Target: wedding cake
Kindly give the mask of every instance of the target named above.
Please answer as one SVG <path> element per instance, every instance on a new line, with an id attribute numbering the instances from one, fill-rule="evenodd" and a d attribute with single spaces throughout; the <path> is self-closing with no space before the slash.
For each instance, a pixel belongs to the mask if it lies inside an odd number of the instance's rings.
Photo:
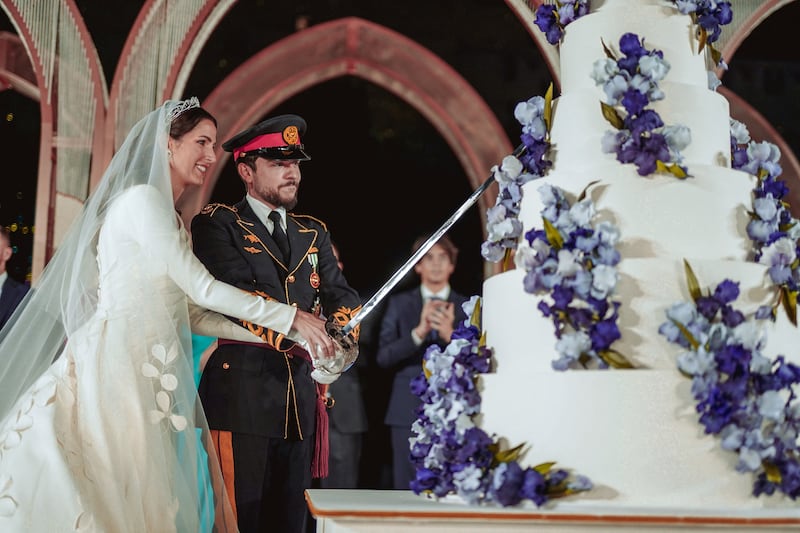
<path id="1" fill-rule="evenodd" d="M 754 193 L 763 177 L 732 167 L 731 123 L 727 100 L 709 86 L 709 44 L 699 41 L 696 21 L 668 0 L 592 0 L 590 10 L 564 27 L 560 48 L 560 95 L 553 99 L 547 158 L 553 166 L 522 185 L 518 216 L 523 232 L 513 248 L 516 267 L 485 280 L 482 298 L 482 328 L 492 367 L 476 379 L 481 402 L 474 424 L 508 448 L 524 443 L 526 451 L 517 460 L 523 469 L 553 462 L 591 480 L 591 488 L 558 503 L 597 501 L 628 507 L 664 509 L 791 507 L 797 513 L 799 408 L 789 391 L 799 392 L 800 332 L 793 322 L 797 298 L 791 279 L 779 287 L 771 276 L 773 263 L 754 260 Z M 626 65 L 625 53 L 638 57 L 651 54 L 649 102 L 666 127 L 679 124 L 684 140 L 652 169 L 639 157 L 620 155 L 620 118 L 638 105 L 618 105 L 616 130 L 609 102 L 615 65 Z M 725 387 L 737 381 L 737 371 L 722 367 L 725 361 L 747 373 L 734 403 Z M 431 444 L 417 425 L 431 471 Z M 763 428 L 780 427 L 781 435 L 768 443 Z M 454 487 L 462 494 L 466 476 L 453 473 Z M 757 256 L 764 258 L 775 251 L 767 246 Z M 782 372 L 789 377 L 777 385 L 774 376 Z M 632 84 L 647 85 L 647 75 Z M 753 417 L 765 418 L 754 427 Z"/>

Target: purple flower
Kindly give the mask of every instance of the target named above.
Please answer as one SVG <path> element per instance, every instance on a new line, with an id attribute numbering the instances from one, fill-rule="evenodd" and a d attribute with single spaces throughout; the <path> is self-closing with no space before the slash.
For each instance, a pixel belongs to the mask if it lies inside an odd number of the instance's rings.
<path id="1" fill-rule="evenodd" d="M 563 34 L 563 29 L 559 26 L 556 13 L 557 13 L 555 6 L 547 4 L 542 4 L 536 9 L 534 23 L 546 36 L 547 41 L 552 45 L 559 43 Z"/>

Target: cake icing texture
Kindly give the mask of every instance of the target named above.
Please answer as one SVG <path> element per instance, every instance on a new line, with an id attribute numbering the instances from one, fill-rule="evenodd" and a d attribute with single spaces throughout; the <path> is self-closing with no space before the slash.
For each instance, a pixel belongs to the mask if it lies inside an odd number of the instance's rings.
<path id="1" fill-rule="evenodd" d="M 799 517 L 800 467 L 798 452 L 800 409 L 793 395 L 800 391 L 800 334 L 796 325 L 796 229 L 788 230 L 790 278 L 776 284 L 775 242 L 754 250 L 754 194 L 766 173 L 734 169 L 731 158 L 731 123 L 727 101 L 708 87 L 709 49 L 700 50 L 695 20 L 667 0 L 607 0 L 591 2 L 591 9 L 565 26 L 560 44 L 561 94 L 550 102 L 538 101 L 539 111 L 551 109 L 547 159 L 553 163 L 549 171 L 519 181 L 519 202 L 501 210 L 510 219 L 497 226 L 517 238 L 504 240 L 518 267 L 485 280 L 481 301 L 483 338 L 474 329 L 462 333 L 434 363 L 426 364 L 427 384 L 418 383 L 423 399 L 439 395 L 438 413 L 449 412 L 467 432 L 499 438 L 501 450 L 525 443 L 525 451 L 513 450 L 490 479 L 481 478 L 473 467 L 457 467 L 445 487 L 435 484 L 442 457 L 463 458 L 470 450 L 432 453 L 437 447 L 429 432 L 433 412 L 428 409 L 416 425 L 411 454 L 419 461 L 416 491 L 457 492 L 471 502 L 497 501 L 505 505 L 529 498 L 542 505 L 545 488 L 556 495 L 576 494 L 556 505 L 580 499 L 644 508 L 783 508 Z M 641 175 L 634 164 L 622 164 L 615 153 L 601 148 L 610 126 L 599 105 L 608 96 L 592 76 L 596 61 L 609 51 L 619 57 L 621 38 L 633 33 L 648 50 L 658 50 L 670 69 L 657 86 L 664 96 L 651 104 L 665 124 L 682 124 L 691 132 L 691 141 L 680 153 L 680 163 L 689 172 L 683 180 L 665 171 Z M 578 278 L 594 307 L 593 322 L 608 321 L 602 350 L 596 328 L 581 349 L 575 318 L 564 307 L 565 292 L 541 290 L 565 272 L 595 267 L 604 262 L 606 282 Z M 740 404 L 759 404 L 746 412 L 764 417 L 766 432 L 714 410 L 711 391 L 728 390 L 737 377 L 729 368 L 713 367 L 714 359 L 749 371 L 758 394 L 736 398 Z M 565 227 L 581 230 L 583 223 L 567 220 L 566 212 L 587 218 L 585 240 L 608 238 L 589 266 L 576 264 L 561 241 Z M 436 379 L 469 372 L 481 372 L 472 389 L 468 381 L 458 380 L 461 397 L 472 400 L 459 408 L 452 400 L 453 382 L 445 386 Z M 525 488 L 538 466 L 538 474 L 553 483 L 541 485 L 538 501 Z M 494 170 L 496 176 L 521 174 L 518 163 L 506 160 Z M 570 486 L 567 473 L 548 470 L 553 461 L 583 476 Z M 553 193 L 562 194 L 573 206 L 554 215 Z M 776 435 L 775 426 L 782 432 L 771 446 L 750 446 L 747 441 Z M 491 370 L 486 373 L 467 361 L 483 360 L 491 351 Z M 548 271 L 543 255 L 564 246 Z M 625 368 L 610 368 L 604 354 L 614 353 Z M 588 361 L 581 352 L 593 350 L 601 355 Z M 518 489 L 514 497 L 502 497 L 513 483 Z"/>

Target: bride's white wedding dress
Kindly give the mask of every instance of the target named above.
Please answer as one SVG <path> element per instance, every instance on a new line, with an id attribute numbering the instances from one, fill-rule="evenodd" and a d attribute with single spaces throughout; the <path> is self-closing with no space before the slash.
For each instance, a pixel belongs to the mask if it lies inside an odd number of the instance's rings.
<path id="1" fill-rule="evenodd" d="M 192 254 L 186 234 L 170 204 L 152 186 L 140 185 L 127 190 L 113 203 L 97 240 L 99 274 L 96 313 L 69 338 L 60 356 L 15 404 L 9 416 L 0 423 L 0 532 L 87 532 L 128 533 L 161 532 L 193 533 L 209 529 L 213 510 L 208 498 L 210 490 L 205 419 L 199 406 L 194 381 L 189 314 L 192 304 L 259 323 L 282 324 L 288 333 L 293 316 L 286 307 L 274 305 L 214 280 Z M 198 333 L 257 340 L 220 314 L 205 312 L 194 315 Z M 218 471 L 212 460 L 211 476 Z"/>

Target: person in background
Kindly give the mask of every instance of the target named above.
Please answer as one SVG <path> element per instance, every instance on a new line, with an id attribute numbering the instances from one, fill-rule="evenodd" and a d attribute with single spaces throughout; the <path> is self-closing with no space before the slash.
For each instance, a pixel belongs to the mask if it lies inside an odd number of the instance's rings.
<path id="1" fill-rule="evenodd" d="M 9 275 L 7 269 L 7 263 L 13 255 L 13 250 L 11 242 L 11 234 L 7 227 L 0 225 L 0 330 L 5 325 L 22 300 L 29 290 L 29 286 L 16 280 Z"/>
<path id="2" fill-rule="evenodd" d="M 5 533 L 72 531 L 195 533 L 238 532 L 195 383 L 190 332 L 260 343 L 261 339 L 227 317 L 234 316 L 291 337 L 294 341 L 318 344 L 324 357 L 334 357 L 336 349 L 320 318 L 289 305 L 248 293 L 214 279 L 194 255 L 174 204 L 188 187 L 201 185 L 216 160 L 216 120 L 194 99 L 167 102 L 136 123 L 110 162 L 99 183 L 9 325 L 0 334 L 0 530 Z"/>
<path id="3" fill-rule="evenodd" d="M 458 249 L 445 234 L 422 256 L 414 267 L 420 282 L 416 287 L 393 295 L 388 299 L 381 323 L 376 358 L 378 365 L 393 372 L 393 381 L 384 423 L 390 427 L 392 447 L 392 462 L 393 488 L 407 490 L 416 473 L 409 458 L 409 439 L 412 435 L 411 427 L 416 417 L 421 401 L 410 389 L 411 381 L 422 372 L 423 356 L 429 346 L 436 344 L 443 348 L 449 343 L 455 327 L 466 318 L 461 306 L 468 298 L 452 290 L 449 280 L 455 269 Z M 427 240 L 429 236 L 421 236 L 413 243 L 412 252 L 416 252 Z"/>
<path id="4" fill-rule="evenodd" d="M 320 488 L 359 488 L 359 471 L 364 435 L 368 428 L 367 417 L 361 385 L 360 368 L 366 361 L 362 354 L 354 366 L 340 376 L 338 380 L 330 384 L 328 391 L 331 406 L 329 411 L 330 431 L 329 429 L 330 451 L 329 472 L 327 477 L 320 480 Z M 338 247 L 332 242 L 332 249 L 340 270 L 344 267 Z M 359 338 L 363 339 L 363 323 Z"/>
<path id="5" fill-rule="evenodd" d="M 272 532 L 303 533 L 310 518 L 304 492 L 314 479 L 327 476 L 328 446 L 327 387 L 339 374 L 318 367 L 313 344 L 304 346 L 286 341 L 282 334 L 253 326 L 253 331 L 268 343 L 261 345 L 220 338 L 202 373 L 199 393 L 222 458 L 223 476 L 233 500 L 241 533 Z M 310 160 L 302 141 L 306 131 L 306 121 L 300 116 L 289 114 L 268 118 L 224 142 L 223 149 L 233 153 L 234 163 L 247 193 L 236 205 L 210 204 L 191 220 L 194 252 L 216 278 L 274 301 L 290 305 L 299 310 L 323 316 L 342 327 L 360 310 L 360 297 L 343 276 L 332 250 L 331 235 L 325 223 L 311 216 L 294 214 L 301 178 L 300 163 Z M 358 329 L 352 335 L 357 342 Z"/>

